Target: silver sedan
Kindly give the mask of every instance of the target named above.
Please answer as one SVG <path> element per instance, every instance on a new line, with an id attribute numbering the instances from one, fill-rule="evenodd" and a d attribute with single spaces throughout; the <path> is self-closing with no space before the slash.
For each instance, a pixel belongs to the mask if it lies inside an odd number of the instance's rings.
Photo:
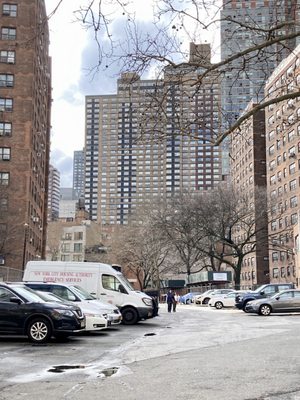
<path id="1" fill-rule="evenodd" d="M 246 308 L 246 312 L 252 313 L 256 313 L 260 315 L 267 316 L 273 313 L 283 313 L 300 312 L 300 290 L 294 289 L 290 289 L 278 293 L 269 298 L 254 300 L 247 303 Z"/>

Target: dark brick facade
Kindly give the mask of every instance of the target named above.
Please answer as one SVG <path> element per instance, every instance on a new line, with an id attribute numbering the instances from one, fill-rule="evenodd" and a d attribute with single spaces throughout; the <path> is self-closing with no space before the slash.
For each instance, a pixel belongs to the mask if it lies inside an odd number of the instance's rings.
<path id="1" fill-rule="evenodd" d="M 51 65 L 48 53 L 49 41 L 49 34 L 44 1 L 27 0 L 10 3 L 6 1 L 0 1 L 0 263 L 6 267 L 22 269 L 27 260 L 45 257 L 47 211 L 47 200 L 50 136 L 51 78 Z M 6 84 L 6 77 L 14 80 Z M 5 158 L 1 157 L 2 152 L 6 154 Z"/>

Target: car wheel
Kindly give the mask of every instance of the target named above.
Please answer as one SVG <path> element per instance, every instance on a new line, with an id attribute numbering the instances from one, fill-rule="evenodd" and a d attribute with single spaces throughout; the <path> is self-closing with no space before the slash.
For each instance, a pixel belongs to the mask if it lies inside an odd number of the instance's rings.
<path id="1" fill-rule="evenodd" d="M 243 306 L 243 311 L 246 313 L 248 313 L 248 310 L 247 312 L 246 307 L 248 302 L 246 302 Z"/>
<path id="2" fill-rule="evenodd" d="M 218 309 L 222 309 L 223 307 L 223 303 L 219 301 L 218 300 L 215 304 L 215 308 Z"/>
<path id="3" fill-rule="evenodd" d="M 48 341 L 52 335 L 52 329 L 50 323 L 46 319 L 42 318 L 37 318 L 29 322 L 27 329 L 27 333 L 28 337 L 32 342 L 37 343 L 44 343 Z"/>
<path id="4" fill-rule="evenodd" d="M 122 320 L 123 324 L 128 325 L 132 325 L 137 323 L 139 319 L 137 311 L 134 308 L 130 307 L 126 307 L 121 311 L 122 315 Z"/>
<path id="5" fill-rule="evenodd" d="M 191 300 L 189 299 L 187 299 L 185 304 L 187 304 L 187 305 L 191 303 Z"/>
<path id="6" fill-rule="evenodd" d="M 271 314 L 271 310 L 272 311 L 270 306 L 266 304 L 264 304 L 260 306 L 259 310 L 259 314 L 265 316 L 269 316 Z"/>
<path id="7" fill-rule="evenodd" d="M 210 299 L 209 298 L 205 298 L 202 303 L 203 304 L 208 304 L 208 303 Z"/>

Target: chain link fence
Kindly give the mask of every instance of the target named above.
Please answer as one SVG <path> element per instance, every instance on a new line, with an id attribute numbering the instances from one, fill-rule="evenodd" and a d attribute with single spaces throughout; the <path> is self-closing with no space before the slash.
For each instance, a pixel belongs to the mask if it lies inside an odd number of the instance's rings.
<path id="1" fill-rule="evenodd" d="M 12 281 L 10 282 L 22 281 L 23 274 L 23 270 L 6 267 L 2 267 L 4 266 L 0 267 L 0 281 Z"/>

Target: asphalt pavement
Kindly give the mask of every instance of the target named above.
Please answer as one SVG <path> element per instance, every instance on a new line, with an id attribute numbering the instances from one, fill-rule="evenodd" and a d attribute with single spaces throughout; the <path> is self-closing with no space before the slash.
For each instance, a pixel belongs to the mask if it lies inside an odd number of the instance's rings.
<path id="1" fill-rule="evenodd" d="M 87 400 L 91 399 L 146 400 L 164 399 L 178 400 L 300 400 L 300 351 L 299 340 L 300 314 L 273 315 L 266 317 L 246 314 L 235 309 L 219 310 L 191 305 L 180 305 L 175 313 L 166 313 L 166 305 L 162 305 L 159 317 L 139 323 L 137 326 L 122 326 L 95 334 L 72 338 L 64 342 L 51 341 L 48 345 L 40 346 L 30 344 L 26 339 L 0 337 L 0 400 L 22 399 L 27 400 L 56 399 Z"/>

